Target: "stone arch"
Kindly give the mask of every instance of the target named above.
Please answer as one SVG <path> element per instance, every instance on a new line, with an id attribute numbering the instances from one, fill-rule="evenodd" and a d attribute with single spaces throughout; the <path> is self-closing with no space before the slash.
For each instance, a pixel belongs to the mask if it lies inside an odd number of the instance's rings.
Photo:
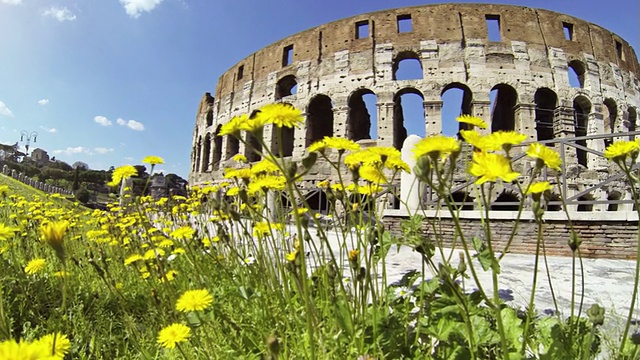
<path id="1" fill-rule="evenodd" d="M 610 98 L 606 98 L 603 103 L 605 108 L 603 108 L 604 112 L 603 116 L 604 122 L 604 133 L 615 133 L 617 124 L 618 110 L 616 102 Z"/>
<path id="2" fill-rule="evenodd" d="M 320 94 L 312 98 L 307 108 L 306 129 L 306 137 L 305 146 L 307 147 L 313 143 L 324 138 L 326 136 L 333 137 L 333 125 L 334 121 L 333 106 L 331 98 L 326 95 Z"/>
<path id="3" fill-rule="evenodd" d="M 627 111 L 628 115 L 628 119 L 626 125 L 628 129 L 628 131 L 636 131 L 637 125 L 637 112 L 635 108 L 633 107 L 628 107 Z"/>
<path id="4" fill-rule="evenodd" d="M 622 193 L 616 190 L 610 190 L 607 195 L 607 199 L 608 201 L 612 201 L 621 200 L 622 198 Z M 619 204 L 615 203 L 609 203 L 607 206 L 607 211 L 618 211 L 619 207 Z"/>
<path id="5" fill-rule="evenodd" d="M 326 194 L 323 190 L 317 189 L 318 190 L 313 190 L 309 192 L 305 195 L 305 201 L 309 209 L 321 213 L 327 213 L 329 209 L 329 202 L 328 198 Z"/>
<path id="6" fill-rule="evenodd" d="M 392 65 L 393 80 L 405 80 L 422 79 L 423 75 L 422 64 L 419 56 L 416 52 L 409 50 L 399 52 L 393 60 Z"/>
<path id="7" fill-rule="evenodd" d="M 202 140 L 202 136 L 198 136 L 198 139 L 195 148 L 195 168 L 194 170 L 199 172 L 201 168 L 201 158 Z"/>
<path id="8" fill-rule="evenodd" d="M 589 212 L 593 211 L 593 204 L 589 204 L 579 203 L 577 207 L 577 211 L 580 212 Z M 577 199 L 578 202 L 587 201 L 593 201 L 594 199 L 593 195 L 591 194 L 585 194 Z"/>
<path id="9" fill-rule="evenodd" d="M 468 192 L 460 190 L 454 192 L 450 194 L 450 201 L 456 203 L 460 204 L 453 204 L 453 208 L 460 210 L 474 210 L 474 204 L 463 204 L 465 203 L 474 202 L 475 198 L 471 196 Z"/>
<path id="10" fill-rule="evenodd" d="M 283 98 L 297 93 L 297 81 L 295 75 L 288 75 L 283 77 L 277 82 L 276 87 L 275 96 L 275 100 L 279 100 Z"/>
<path id="11" fill-rule="evenodd" d="M 277 156 L 284 157 L 293 156 L 295 133 L 295 128 L 272 126 L 271 145 L 271 152 Z M 294 106 L 286 102 L 285 104 L 292 107 Z"/>
<path id="12" fill-rule="evenodd" d="M 575 126 L 575 136 L 578 137 L 586 136 L 587 134 L 589 115 L 591 113 L 592 105 L 589 99 L 582 95 L 580 95 L 575 98 L 573 102 Z M 588 167 L 588 153 L 584 150 L 575 148 L 578 161 L 578 164 Z M 586 147 L 586 140 L 577 140 L 576 143 L 585 147 Z"/>
<path id="13" fill-rule="evenodd" d="M 245 156 L 248 162 L 255 162 L 260 161 L 261 157 L 260 153 L 262 152 L 262 146 L 258 136 L 262 136 L 260 131 L 258 135 L 251 132 L 247 132 L 245 139 Z"/>
<path id="14" fill-rule="evenodd" d="M 394 96 L 393 121 L 393 146 L 400 151 L 408 133 L 405 121 L 405 115 L 409 114 L 408 109 L 402 107 L 402 97 L 406 95 L 418 95 L 424 102 L 424 95 L 418 89 L 411 87 L 400 89 Z M 424 113 L 424 108 L 422 105 L 421 116 L 415 116 L 417 121 L 413 121 L 410 125 L 415 125 L 415 129 L 422 131 L 416 135 L 423 136 L 426 131 L 426 125 Z"/>
<path id="15" fill-rule="evenodd" d="M 461 83 L 455 82 L 445 85 L 441 92 L 441 97 L 443 104 L 441 114 L 441 119 L 443 134 L 451 136 L 458 133 L 461 130 L 467 128 L 465 123 L 460 123 L 453 119 L 444 119 L 445 114 L 453 113 L 459 115 L 472 115 L 472 104 L 473 94 L 469 87 Z"/>
<path id="16" fill-rule="evenodd" d="M 377 114 L 371 114 L 367 108 L 364 97 L 366 95 L 373 95 L 376 99 L 377 103 L 377 97 L 375 93 L 369 89 L 363 88 L 355 91 L 349 96 L 348 100 L 347 135 L 348 139 L 355 141 L 366 139 L 372 139 L 372 129 L 377 129 Z"/>
<path id="17" fill-rule="evenodd" d="M 547 88 L 538 88 L 534 94 L 535 112 L 535 121 L 537 137 L 538 141 L 550 140 L 554 138 L 554 113 L 557 106 L 558 100 L 557 94 L 553 91 Z"/>
<path id="18" fill-rule="evenodd" d="M 568 63 L 568 71 L 569 83 L 571 87 L 584 88 L 585 82 L 586 65 L 582 61 L 578 60 L 573 60 Z"/>
<path id="19" fill-rule="evenodd" d="M 512 86 L 503 83 L 495 86 L 491 89 L 491 94 L 493 98 L 491 112 L 491 132 L 502 131 L 509 131 L 515 130 L 515 107 L 518 102 L 518 95 L 516 91 Z"/>
<path id="20" fill-rule="evenodd" d="M 202 160 L 201 167 L 200 171 L 203 172 L 209 171 L 210 160 L 211 148 L 211 134 L 207 133 L 204 139 L 202 153 Z"/>
<path id="21" fill-rule="evenodd" d="M 213 169 L 215 170 L 219 169 L 220 163 L 222 156 L 222 142 L 223 138 L 219 135 L 221 129 L 221 125 L 218 125 L 215 132 L 214 139 L 214 143 L 213 160 L 212 158 L 213 165 Z"/>
<path id="22" fill-rule="evenodd" d="M 517 194 L 512 191 L 508 190 L 503 190 L 497 197 L 491 205 L 491 211 L 519 211 L 519 205 L 520 199 Z M 514 203 L 512 204 L 500 204 L 502 203 Z"/>

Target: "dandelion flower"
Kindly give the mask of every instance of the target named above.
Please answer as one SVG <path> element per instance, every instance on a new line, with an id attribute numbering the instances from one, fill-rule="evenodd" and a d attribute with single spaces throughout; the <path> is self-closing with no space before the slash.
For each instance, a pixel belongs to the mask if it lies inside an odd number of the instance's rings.
<path id="1" fill-rule="evenodd" d="M 358 171 L 361 178 L 371 183 L 376 184 L 387 183 L 388 181 L 384 173 L 378 166 L 369 165 L 365 165 L 360 167 Z"/>
<path id="2" fill-rule="evenodd" d="M 160 157 L 156 156 L 147 156 L 143 158 L 142 162 L 145 163 L 152 165 L 164 164 L 164 159 Z"/>
<path id="3" fill-rule="evenodd" d="M 71 348 L 71 343 L 67 336 L 59 332 L 55 334 L 49 334 L 42 337 L 35 342 L 34 345 L 38 345 L 45 349 L 46 349 L 47 353 L 51 355 L 51 357 L 46 359 L 58 359 L 62 360 Z"/>
<path id="4" fill-rule="evenodd" d="M 487 125 L 485 121 L 478 117 L 473 116 L 464 114 L 456 118 L 458 122 L 472 125 L 482 129 L 486 129 Z"/>
<path id="5" fill-rule="evenodd" d="M 175 348 L 178 343 L 184 342 L 189 338 L 190 334 L 190 328 L 183 324 L 178 323 L 174 323 L 164 328 L 159 332 L 157 341 L 162 347 L 166 348 L 171 349 Z"/>
<path id="6" fill-rule="evenodd" d="M 493 146 L 498 149 L 503 148 L 507 154 L 513 145 L 517 145 L 523 142 L 527 137 L 526 135 L 513 131 L 498 131 L 491 134 L 487 137 L 488 142 Z"/>
<path id="7" fill-rule="evenodd" d="M 130 165 L 125 165 L 117 168 L 113 171 L 112 176 L 112 181 L 107 185 L 112 186 L 119 186 L 124 178 L 125 179 L 138 175 L 137 170 L 134 166 Z"/>
<path id="8" fill-rule="evenodd" d="M 549 168 L 559 170 L 562 163 L 562 161 L 558 153 L 551 149 L 546 146 L 539 143 L 534 143 L 529 145 L 527 149 L 526 154 L 530 157 L 539 160 L 540 168 L 543 164 Z"/>
<path id="9" fill-rule="evenodd" d="M 549 182 L 545 181 L 540 181 L 542 182 L 537 182 L 530 185 L 526 191 L 525 194 L 540 194 L 553 189 L 553 187 Z"/>
<path id="10" fill-rule="evenodd" d="M 191 290 L 187 291 L 181 295 L 176 304 L 176 310 L 183 312 L 197 311 L 201 311 L 209 307 L 213 303 L 213 298 L 211 294 L 205 289 L 201 289 L 197 290 Z"/>
<path id="11" fill-rule="evenodd" d="M 1 223 L 0 224 L 0 241 L 5 241 L 14 236 L 15 232 L 17 232 L 19 229 L 12 227 L 7 226 Z"/>
<path id="12" fill-rule="evenodd" d="M 464 140 L 475 148 L 482 151 L 497 150 L 494 143 L 488 141 L 488 137 L 482 135 L 475 130 L 461 130 L 460 134 Z"/>
<path id="13" fill-rule="evenodd" d="M 175 238 L 178 239 L 188 239 L 192 238 L 196 230 L 188 226 L 183 226 L 171 232 L 170 236 Z"/>
<path id="14" fill-rule="evenodd" d="M 41 271 L 45 268 L 46 264 L 46 260 L 42 258 L 38 258 L 31 260 L 24 269 L 27 274 L 35 274 Z"/>
<path id="15" fill-rule="evenodd" d="M 64 248 L 64 244 L 63 240 L 69 226 L 69 222 L 64 220 L 63 221 L 49 222 L 41 226 L 40 230 L 43 241 L 47 242 L 55 251 L 57 256 L 62 260 L 64 260 L 65 254 Z"/>
<path id="16" fill-rule="evenodd" d="M 128 257 L 124 260 L 124 265 L 127 266 L 133 263 L 144 259 L 141 255 L 137 254 L 135 254 Z"/>
<path id="17" fill-rule="evenodd" d="M 512 170 L 509 160 L 505 157 L 499 154 L 480 152 L 475 152 L 472 159 L 473 161 L 468 172 L 472 175 L 478 177 L 475 183 L 479 185 L 489 181 L 494 182 L 500 179 L 506 182 L 510 182 L 516 179 L 520 174 Z"/>
<path id="18" fill-rule="evenodd" d="M 242 154 L 235 154 L 232 159 L 237 162 L 246 163 L 247 161 L 247 157 Z"/>
<path id="19" fill-rule="evenodd" d="M 285 255 L 285 259 L 289 262 L 294 262 L 296 260 L 298 252 L 296 251 L 288 253 Z"/>
<path id="20" fill-rule="evenodd" d="M 244 114 L 243 115 L 234 117 L 228 122 L 222 125 L 218 134 L 220 136 L 230 135 L 234 135 L 238 133 L 241 129 L 242 125 L 249 120 L 248 115 Z"/>
<path id="21" fill-rule="evenodd" d="M 437 158 L 441 156 L 447 156 L 456 153 L 460 151 L 460 145 L 459 141 L 453 138 L 440 135 L 436 135 L 427 137 L 419 141 L 415 146 L 413 150 L 415 158 L 417 159 L 424 155 L 430 156 L 433 158 Z"/>
<path id="22" fill-rule="evenodd" d="M 295 107 L 289 104 L 277 103 L 264 105 L 260 110 L 260 113 L 256 116 L 264 117 L 266 122 L 274 125 L 278 127 L 285 127 L 289 128 L 298 127 L 305 121 L 301 111 Z"/>
<path id="23" fill-rule="evenodd" d="M 604 153 L 604 157 L 610 160 L 615 161 L 619 161 L 623 160 L 628 156 L 632 158 L 637 157 L 640 147 L 638 141 L 617 141 L 606 148 Z"/>

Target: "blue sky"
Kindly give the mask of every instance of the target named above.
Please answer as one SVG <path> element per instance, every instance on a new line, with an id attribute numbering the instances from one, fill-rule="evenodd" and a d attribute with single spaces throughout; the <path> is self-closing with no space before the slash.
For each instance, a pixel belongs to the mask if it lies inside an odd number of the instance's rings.
<path id="1" fill-rule="evenodd" d="M 188 174 L 191 139 L 198 104 L 205 91 L 214 92 L 217 78 L 236 62 L 274 41 L 311 27 L 352 15 L 389 8 L 424 4 L 430 2 L 405 0 L 389 1 L 376 0 L 322 1 L 300 0 L 225 1 L 201 0 L 0 0 L 0 143 L 12 144 L 20 140 L 20 131 L 38 132 L 37 143 L 31 145 L 31 149 L 39 147 L 66 162 L 85 161 L 92 169 L 107 169 L 110 165 L 138 164 L 145 155 L 159 155 L 167 162 L 158 169 L 167 173 L 172 172 L 186 178 Z M 569 14 L 598 24 L 616 33 L 633 45 L 638 53 L 640 12 L 637 0 L 532 0 L 496 2 L 543 8 Z"/>

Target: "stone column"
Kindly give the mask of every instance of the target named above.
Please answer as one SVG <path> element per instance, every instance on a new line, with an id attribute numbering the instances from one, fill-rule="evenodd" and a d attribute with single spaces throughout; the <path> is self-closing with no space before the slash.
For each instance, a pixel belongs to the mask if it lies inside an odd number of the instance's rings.
<path id="1" fill-rule="evenodd" d="M 378 102 L 378 146 L 386 146 L 393 147 L 394 121 L 393 123 L 394 104 L 392 100 L 387 102 Z"/>
<path id="2" fill-rule="evenodd" d="M 527 135 L 528 140 L 532 140 L 533 141 L 537 140 L 537 135 L 535 127 L 535 104 L 528 104 L 522 103 L 516 105 L 514 109 L 514 114 L 515 122 L 514 131 Z"/>
<path id="3" fill-rule="evenodd" d="M 343 106 L 336 106 L 332 109 L 333 113 L 333 136 L 336 137 L 347 138 L 348 134 L 347 133 L 347 120 L 349 107 L 345 105 Z"/>
<path id="4" fill-rule="evenodd" d="M 562 106 L 558 106 L 554 111 L 553 130 L 554 128 L 554 138 L 559 139 L 575 137 L 575 123 L 574 110 L 572 107 Z M 576 165 L 578 164 L 577 159 L 577 155 L 575 149 L 564 146 L 565 154 L 565 159 L 564 157 L 565 166 Z M 560 152 L 560 147 L 555 149 Z"/>
<path id="5" fill-rule="evenodd" d="M 442 112 L 443 100 L 430 100 L 423 102 L 426 128 L 425 132 L 426 136 L 441 134 L 443 129 L 442 126 Z"/>
<path id="6" fill-rule="evenodd" d="M 476 129 L 479 133 L 483 134 L 487 134 L 491 132 L 491 102 L 487 100 L 476 100 L 471 102 L 471 115 L 479 118 L 485 121 L 488 125 L 487 129 Z"/>

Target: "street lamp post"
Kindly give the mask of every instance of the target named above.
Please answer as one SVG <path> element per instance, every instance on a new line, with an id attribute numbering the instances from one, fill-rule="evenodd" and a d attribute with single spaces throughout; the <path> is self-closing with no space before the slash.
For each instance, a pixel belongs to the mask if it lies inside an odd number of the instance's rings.
<path id="1" fill-rule="evenodd" d="M 22 130 L 21 132 L 21 136 L 20 141 L 25 141 L 25 137 L 26 139 L 26 143 L 25 147 L 26 151 L 25 150 L 25 155 L 28 155 L 28 151 L 30 146 L 31 138 L 35 144 L 37 139 L 38 133 L 34 131 L 30 133 L 26 130 Z"/>

